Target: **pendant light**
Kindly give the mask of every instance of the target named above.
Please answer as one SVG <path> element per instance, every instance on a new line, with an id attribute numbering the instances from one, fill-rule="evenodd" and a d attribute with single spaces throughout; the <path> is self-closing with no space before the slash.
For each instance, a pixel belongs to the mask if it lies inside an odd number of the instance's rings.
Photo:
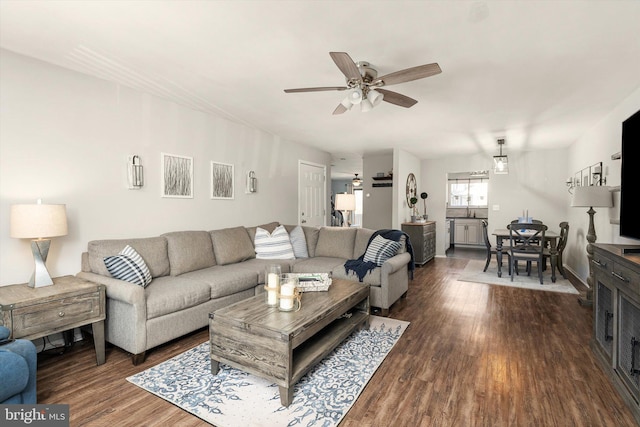
<path id="1" fill-rule="evenodd" d="M 493 156 L 494 170 L 494 174 L 509 174 L 508 167 L 508 159 L 507 155 L 503 155 L 502 151 L 502 147 L 505 143 L 505 139 L 498 139 L 497 142 L 500 148 L 500 155 L 496 156 Z"/>
<path id="2" fill-rule="evenodd" d="M 358 177 L 358 175 L 356 172 L 355 177 L 352 181 L 353 188 L 354 187 L 360 187 L 362 184 L 362 179 Z"/>

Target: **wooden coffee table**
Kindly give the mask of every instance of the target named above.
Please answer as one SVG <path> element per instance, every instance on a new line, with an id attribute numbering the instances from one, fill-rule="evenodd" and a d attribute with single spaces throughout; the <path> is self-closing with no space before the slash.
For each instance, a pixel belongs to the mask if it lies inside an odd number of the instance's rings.
<path id="1" fill-rule="evenodd" d="M 293 398 L 293 385 L 307 372 L 328 354 L 357 328 L 368 328 L 370 311 L 369 302 L 369 285 L 345 280 L 334 280 L 329 290 L 322 292 L 307 292 L 302 294 L 302 308 L 297 312 L 280 312 L 277 308 L 266 306 L 264 295 L 259 295 L 216 311 L 209 315 L 211 373 L 217 375 L 220 362 L 274 382 L 279 386 L 281 404 L 288 407 Z"/>

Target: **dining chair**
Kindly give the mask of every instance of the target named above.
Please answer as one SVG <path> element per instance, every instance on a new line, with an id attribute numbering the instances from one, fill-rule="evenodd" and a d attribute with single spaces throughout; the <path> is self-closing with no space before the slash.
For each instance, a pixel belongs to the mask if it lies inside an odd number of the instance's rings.
<path id="1" fill-rule="evenodd" d="M 510 269 L 511 281 L 513 281 L 514 274 L 518 274 L 518 260 L 527 261 L 528 271 L 530 275 L 530 266 L 532 262 L 536 262 L 540 284 L 543 284 L 543 270 L 545 246 L 545 233 L 548 227 L 544 224 L 524 223 L 512 224 L 507 225 L 510 232 Z"/>
<path id="2" fill-rule="evenodd" d="M 487 257 L 485 265 L 483 272 L 487 272 L 486 271 L 489 265 L 494 254 L 496 255 L 496 261 L 497 259 L 497 249 L 493 247 L 489 239 L 488 232 L 488 222 L 485 220 L 481 220 L 482 226 L 483 239 L 487 250 Z M 509 260 L 509 269 L 511 268 L 510 253 L 503 250 L 503 254 L 506 254 Z M 511 270 L 508 271 L 511 272 Z"/>
<path id="3" fill-rule="evenodd" d="M 567 278 L 564 271 L 562 258 L 563 250 L 565 249 L 568 237 L 569 227 L 568 222 L 564 221 L 559 224 L 560 234 L 558 239 L 558 243 L 556 247 L 557 255 L 556 259 L 557 261 L 556 265 L 559 271 L 565 279 Z M 545 261 L 544 265 L 546 266 L 546 259 L 552 257 L 549 249 L 545 247 Z"/>

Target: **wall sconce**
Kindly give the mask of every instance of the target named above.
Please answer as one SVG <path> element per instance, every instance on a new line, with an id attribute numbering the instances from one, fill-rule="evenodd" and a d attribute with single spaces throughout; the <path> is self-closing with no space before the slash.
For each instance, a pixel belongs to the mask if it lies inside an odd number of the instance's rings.
<path id="1" fill-rule="evenodd" d="M 128 189 L 141 189 L 144 184 L 143 171 L 143 167 L 140 162 L 140 157 L 137 155 L 129 155 L 127 159 Z"/>
<path id="2" fill-rule="evenodd" d="M 257 179 L 254 171 L 249 171 L 248 173 L 247 171 L 246 182 L 246 189 L 245 194 L 249 194 L 257 192 Z"/>

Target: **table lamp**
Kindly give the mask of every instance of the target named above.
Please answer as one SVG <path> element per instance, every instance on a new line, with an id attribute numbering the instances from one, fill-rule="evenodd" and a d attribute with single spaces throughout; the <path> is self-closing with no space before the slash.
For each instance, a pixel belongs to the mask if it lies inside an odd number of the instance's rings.
<path id="1" fill-rule="evenodd" d="M 355 211 L 356 203 L 355 194 L 342 193 L 340 194 L 336 194 L 335 201 L 335 209 L 343 212 L 350 211 Z M 346 220 L 346 214 L 345 219 L 343 226 L 348 227 L 348 223 Z"/>
<path id="2" fill-rule="evenodd" d="M 603 186 L 577 186 L 574 190 L 571 203 L 571 207 L 589 207 L 588 213 L 589 217 L 589 226 L 586 238 L 588 242 L 587 249 L 587 253 L 589 269 L 589 276 L 586 281 L 590 288 L 587 291 L 586 299 L 579 298 L 579 304 L 586 306 L 592 305 L 593 301 L 593 291 L 594 287 L 593 278 L 593 274 L 591 266 L 591 260 L 593 256 L 593 243 L 595 243 L 597 238 L 594 225 L 594 215 L 596 212 L 592 207 L 606 207 L 608 208 L 613 206 L 613 198 L 609 187 Z"/>
<path id="3" fill-rule="evenodd" d="M 35 264 L 35 268 L 28 285 L 35 288 L 52 285 L 53 281 L 46 267 L 46 262 L 51 242 L 50 238 L 67 235 L 66 205 L 42 204 L 39 199 L 37 204 L 11 205 L 10 237 L 31 239 L 31 247 Z"/>

